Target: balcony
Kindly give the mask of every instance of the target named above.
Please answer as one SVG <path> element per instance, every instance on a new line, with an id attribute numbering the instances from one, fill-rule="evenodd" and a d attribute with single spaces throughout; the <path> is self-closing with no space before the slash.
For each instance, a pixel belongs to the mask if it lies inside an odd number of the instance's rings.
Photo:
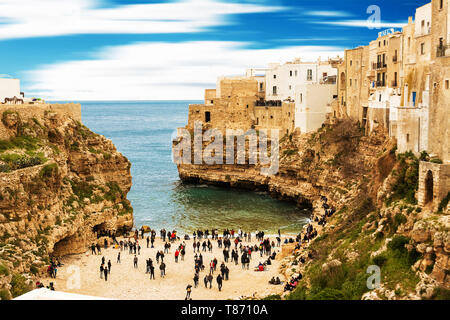
<path id="1" fill-rule="evenodd" d="M 387 68 L 387 64 L 384 62 L 376 62 L 375 64 L 374 62 L 372 66 L 374 70 L 384 69 Z"/>
<path id="2" fill-rule="evenodd" d="M 385 81 L 377 81 L 376 83 L 376 87 L 385 87 L 386 86 Z"/>
<path id="3" fill-rule="evenodd" d="M 439 45 L 437 48 L 437 57 L 442 57 L 446 56 L 446 50 L 449 49 L 450 49 L 450 46 L 446 45 Z"/>
<path id="4" fill-rule="evenodd" d="M 281 107 L 282 105 L 282 101 L 278 100 L 274 101 L 275 100 L 268 101 L 264 101 L 258 100 L 255 102 L 255 106 L 260 107 Z"/>

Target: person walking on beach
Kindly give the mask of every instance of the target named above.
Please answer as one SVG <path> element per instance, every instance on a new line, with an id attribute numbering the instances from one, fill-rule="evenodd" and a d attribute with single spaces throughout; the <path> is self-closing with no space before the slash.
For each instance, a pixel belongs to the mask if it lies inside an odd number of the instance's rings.
<path id="1" fill-rule="evenodd" d="M 118 253 L 117 259 L 117 263 L 120 264 L 121 263 L 120 258 L 120 250 Z"/>
<path id="2" fill-rule="evenodd" d="M 100 270 L 100 278 L 103 279 L 104 267 L 103 263 L 102 265 L 101 263 Z"/>
<path id="3" fill-rule="evenodd" d="M 133 259 L 134 263 L 134 268 L 138 268 L 138 259 L 136 255 L 134 257 L 134 261 Z"/>
<path id="4" fill-rule="evenodd" d="M 180 253 L 178 249 L 175 251 L 175 262 L 178 263 L 178 258 Z"/>
<path id="5" fill-rule="evenodd" d="M 197 288 L 198 287 L 199 277 L 198 273 L 196 272 L 193 279 L 194 281 L 194 288 Z"/>
<path id="6" fill-rule="evenodd" d="M 155 280 L 154 269 L 155 269 L 153 265 L 151 263 L 150 266 L 150 279 L 154 278 L 152 279 Z"/>
<path id="7" fill-rule="evenodd" d="M 216 279 L 218 286 L 219 291 L 221 291 L 222 285 L 222 280 L 223 280 L 221 275 L 219 273 Z"/>
<path id="8" fill-rule="evenodd" d="M 108 265 L 107 263 L 108 267 L 108 274 L 110 274 L 112 264 L 110 259 L 109 261 L 108 259 Z"/>
<path id="9" fill-rule="evenodd" d="M 206 289 L 207 287 L 208 281 L 208 277 L 209 276 L 205 275 L 204 279 L 203 279 L 205 287 Z"/>
<path id="10" fill-rule="evenodd" d="M 106 282 L 108 277 L 109 271 L 107 267 L 106 266 L 104 269 L 104 276 Z"/>
<path id="11" fill-rule="evenodd" d="M 208 280 L 210 287 L 211 290 L 212 286 L 213 277 L 211 273 L 208 275 Z"/>
<path id="12" fill-rule="evenodd" d="M 150 240 L 149 236 L 147 236 L 146 239 L 147 248 L 149 248 L 149 244 Z"/>
<path id="13" fill-rule="evenodd" d="M 190 298 L 190 296 L 192 289 L 191 290 L 192 286 L 190 285 L 188 285 L 186 289 L 186 293 L 187 292 L 185 300 L 189 300 Z"/>
<path id="14" fill-rule="evenodd" d="M 161 262 L 160 269 L 161 273 L 161 277 L 164 278 L 165 276 L 165 270 L 166 264 L 165 266 L 164 262 Z"/>

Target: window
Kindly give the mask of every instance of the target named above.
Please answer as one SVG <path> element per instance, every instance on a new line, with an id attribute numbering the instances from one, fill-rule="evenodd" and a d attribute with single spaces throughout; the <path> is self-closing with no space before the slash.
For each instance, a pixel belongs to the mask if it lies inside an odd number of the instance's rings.
<path id="1" fill-rule="evenodd" d="M 425 43 L 421 43 L 421 55 L 424 55 L 425 53 Z"/>
<path id="2" fill-rule="evenodd" d="M 300 94 L 300 103 L 304 102 L 303 101 L 303 97 L 301 92 Z"/>
<path id="3" fill-rule="evenodd" d="M 293 75 L 293 71 L 290 71 L 290 77 L 294 76 Z"/>
<path id="4" fill-rule="evenodd" d="M 205 112 L 205 122 L 208 123 L 211 121 L 211 116 L 210 112 Z"/>
<path id="5" fill-rule="evenodd" d="M 408 48 L 412 47 L 411 46 L 411 37 L 408 37 Z"/>
<path id="6" fill-rule="evenodd" d="M 445 80 L 445 88 L 448 90 L 450 87 L 450 80 Z"/>
<path id="7" fill-rule="evenodd" d="M 350 79 L 349 87 L 350 86 L 351 88 L 352 84 L 352 79 Z"/>
<path id="8" fill-rule="evenodd" d="M 350 60 L 350 66 L 352 66 L 352 60 Z"/>
<path id="9" fill-rule="evenodd" d="M 259 88 L 260 86 L 260 91 L 263 91 L 263 83 L 260 83 Z"/>
<path id="10" fill-rule="evenodd" d="M 384 40 L 384 46 L 386 46 L 386 40 Z"/>
<path id="11" fill-rule="evenodd" d="M 298 72 L 299 71 L 295 70 L 295 76 L 298 76 Z"/>
<path id="12" fill-rule="evenodd" d="M 289 90 L 292 90 L 292 86 L 290 84 L 289 86 Z"/>
<path id="13" fill-rule="evenodd" d="M 257 118 L 256 121 L 256 125 L 259 125 L 259 118 Z"/>
<path id="14" fill-rule="evenodd" d="M 273 75 L 273 77 L 275 80 L 277 76 L 275 75 Z"/>
<path id="15" fill-rule="evenodd" d="M 277 95 L 277 86 L 273 86 L 273 95 Z"/>
<path id="16" fill-rule="evenodd" d="M 307 81 L 312 81 L 313 75 L 313 71 L 312 69 L 308 69 L 307 72 Z"/>
<path id="17" fill-rule="evenodd" d="M 440 0 L 440 7 L 438 8 L 443 9 L 443 0 Z"/>
<path id="18" fill-rule="evenodd" d="M 355 87 L 359 86 L 358 85 L 357 79 L 355 79 Z"/>
<path id="19" fill-rule="evenodd" d="M 409 143 L 410 137 L 410 135 L 408 134 L 406 134 L 406 142 Z"/>

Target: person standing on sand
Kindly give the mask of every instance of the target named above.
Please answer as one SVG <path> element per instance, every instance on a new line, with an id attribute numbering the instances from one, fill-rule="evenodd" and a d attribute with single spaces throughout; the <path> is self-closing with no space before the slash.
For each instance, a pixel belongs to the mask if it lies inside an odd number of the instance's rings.
<path id="1" fill-rule="evenodd" d="M 153 265 L 151 263 L 150 266 L 150 279 L 154 278 L 152 279 L 155 280 L 154 269 L 155 269 Z"/>
<path id="2" fill-rule="evenodd" d="M 106 282 L 108 277 L 109 272 L 107 267 L 105 267 L 104 270 L 104 276 Z"/>
<path id="3" fill-rule="evenodd" d="M 120 264 L 121 263 L 120 258 L 120 250 L 118 253 L 117 259 L 117 263 Z"/>
<path id="4" fill-rule="evenodd" d="M 161 273 L 161 277 L 164 278 L 165 276 L 165 268 L 166 266 L 164 262 L 161 262 L 160 269 Z"/>
<path id="5" fill-rule="evenodd" d="M 138 268 L 138 259 L 136 255 L 134 257 L 134 268 Z"/>
<path id="6" fill-rule="evenodd" d="M 149 248 L 149 244 L 150 240 L 149 236 L 146 237 L 147 248 Z"/>
<path id="7" fill-rule="evenodd" d="M 218 286 L 219 291 L 221 291 L 222 285 L 222 280 L 223 280 L 220 274 L 219 273 L 216 279 Z"/>
<path id="8" fill-rule="evenodd" d="M 199 277 L 198 273 L 196 272 L 193 279 L 194 281 L 194 288 L 197 288 L 198 287 Z"/>
<path id="9" fill-rule="evenodd" d="M 178 249 L 175 251 L 175 262 L 178 263 L 178 258 L 180 253 Z"/>
<path id="10" fill-rule="evenodd" d="M 204 281 L 205 288 L 207 288 L 208 281 L 208 277 L 206 274 L 203 281 Z"/>
<path id="11" fill-rule="evenodd" d="M 208 280 L 210 287 L 210 289 L 212 289 L 212 285 L 213 277 L 211 273 L 208 275 Z"/>
<path id="12" fill-rule="evenodd" d="M 103 276 L 104 268 L 103 264 L 101 264 L 100 269 L 100 279 L 103 279 Z"/>
<path id="13" fill-rule="evenodd" d="M 112 263 L 111 265 L 111 260 L 108 260 L 108 265 L 107 263 L 108 267 L 108 274 L 110 274 Z"/>

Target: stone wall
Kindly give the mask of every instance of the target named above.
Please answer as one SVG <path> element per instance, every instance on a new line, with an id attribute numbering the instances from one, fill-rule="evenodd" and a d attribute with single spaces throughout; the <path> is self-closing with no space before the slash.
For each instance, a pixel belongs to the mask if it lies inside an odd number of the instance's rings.
<path id="1" fill-rule="evenodd" d="M 419 178 L 418 203 L 422 206 L 430 204 L 435 211 L 440 203 L 446 196 L 449 191 L 450 193 L 450 165 L 446 164 L 439 164 L 421 161 L 419 169 Z"/>

